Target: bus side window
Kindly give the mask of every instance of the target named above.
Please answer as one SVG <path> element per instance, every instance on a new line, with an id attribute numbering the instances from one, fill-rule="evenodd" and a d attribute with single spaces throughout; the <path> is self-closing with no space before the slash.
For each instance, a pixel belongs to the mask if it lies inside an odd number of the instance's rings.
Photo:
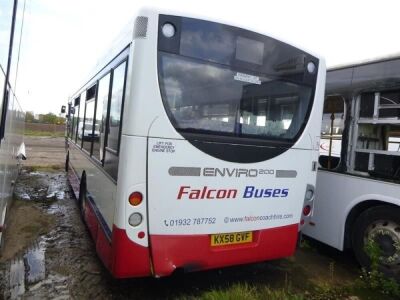
<path id="1" fill-rule="evenodd" d="M 344 126 L 345 103 L 343 96 L 328 96 L 325 100 L 322 122 L 320 146 L 320 152 L 319 163 L 322 168 L 329 169 L 334 169 L 338 167 L 340 162 L 342 138 L 342 134 Z"/>
<path id="2" fill-rule="evenodd" d="M 108 124 L 106 132 L 106 150 L 104 160 L 104 167 L 107 172 L 115 179 L 117 179 L 118 169 L 118 160 L 120 137 L 121 128 L 122 120 L 122 113 L 124 93 L 126 70 L 126 62 L 122 62 L 113 72 L 112 87 L 111 92 L 111 96 L 108 115 Z"/>
<path id="3" fill-rule="evenodd" d="M 93 156 L 101 162 L 103 162 L 104 155 L 105 135 L 106 129 L 107 110 L 109 99 L 110 73 L 109 73 L 99 80 L 98 87 L 97 104 L 96 108 L 95 125 L 95 138 L 93 144 Z"/>
<path id="4" fill-rule="evenodd" d="M 0 129 L 2 126 L 2 112 L 3 104 L 4 98 L 3 100 L 4 91 L 5 75 L 0 67 Z"/>
<path id="5" fill-rule="evenodd" d="M 83 149 L 84 149 L 90 154 L 91 154 L 92 142 L 94 138 L 95 132 L 94 134 L 93 127 L 94 123 L 95 105 L 96 85 L 87 90 L 86 97 L 86 104 L 84 121 L 82 125 L 83 130 L 82 128 Z"/>
<path id="6" fill-rule="evenodd" d="M 366 173 L 373 177 L 383 178 L 393 180 L 400 180 L 400 97 L 400 90 L 389 90 L 391 91 L 371 92 L 362 94 L 360 98 L 360 117 L 363 121 L 358 126 L 358 133 L 354 159 L 354 170 Z M 373 112 L 366 117 L 361 115 L 361 112 L 366 101 L 371 102 L 372 108 L 368 109 Z"/>
<path id="7" fill-rule="evenodd" d="M 80 97 L 78 97 L 74 99 L 72 104 L 73 106 L 73 111 L 71 117 L 71 125 L 70 138 L 74 141 L 76 140 L 76 136 L 77 128 L 78 124 L 77 119 L 79 108 L 80 101 Z"/>
<path id="8" fill-rule="evenodd" d="M 82 130 L 83 118 L 84 114 L 85 106 L 84 100 L 80 101 L 81 99 L 85 99 L 85 92 L 83 92 L 80 96 L 80 100 L 79 98 L 80 104 L 78 110 L 75 111 L 76 120 L 76 124 L 77 124 L 75 129 L 76 131 L 76 136 L 75 141 L 79 147 L 82 147 Z"/>

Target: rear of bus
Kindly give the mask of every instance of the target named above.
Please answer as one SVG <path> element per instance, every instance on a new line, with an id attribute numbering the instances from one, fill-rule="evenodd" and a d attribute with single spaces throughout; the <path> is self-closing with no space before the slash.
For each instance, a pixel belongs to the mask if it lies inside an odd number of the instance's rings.
<path id="1" fill-rule="evenodd" d="M 305 215 L 312 206 L 312 193 L 316 176 L 315 163 L 317 159 L 325 77 L 325 66 L 323 60 L 273 38 L 240 28 L 197 19 L 162 14 L 152 11 L 145 11 L 137 18 L 128 71 L 129 82 L 126 93 L 118 181 L 118 200 L 113 231 L 113 272 L 116 277 L 146 276 L 166 276 L 178 269 L 193 271 L 268 260 L 293 255 L 304 207 Z"/>

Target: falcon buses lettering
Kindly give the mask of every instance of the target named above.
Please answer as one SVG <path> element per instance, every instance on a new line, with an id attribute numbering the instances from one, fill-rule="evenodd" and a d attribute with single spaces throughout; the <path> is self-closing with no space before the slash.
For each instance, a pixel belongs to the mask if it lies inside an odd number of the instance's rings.
<path id="1" fill-rule="evenodd" d="M 223 189 L 211 188 L 204 186 L 201 188 L 193 188 L 190 186 L 181 186 L 178 191 L 177 200 L 187 199 L 191 200 L 212 199 L 234 199 L 238 197 L 239 191 L 236 189 Z M 252 198 L 284 198 L 288 197 L 289 193 L 289 188 L 278 188 L 274 189 L 270 188 L 257 188 L 253 186 L 246 186 L 242 194 L 241 198 L 247 199 Z"/>
<path id="2" fill-rule="evenodd" d="M 192 190 L 190 186 L 181 186 L 178 195 L 177 199 L 179 200 L 183 198 L 184 196 L 188 197 L 188 199 L 196 200 L 197 199 L 231 199 L 236 198 L 238 190 L 234 189 L 209 189 L 209 188 L 205 186 L 201 189 L 193 189 Z"/>

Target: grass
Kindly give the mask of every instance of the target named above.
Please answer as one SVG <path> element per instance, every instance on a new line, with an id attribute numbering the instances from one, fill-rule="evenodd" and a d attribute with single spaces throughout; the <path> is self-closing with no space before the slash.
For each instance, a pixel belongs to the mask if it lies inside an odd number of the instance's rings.
<path id="1" fill-rule="evenodd" d="M 56 131 L 39 131 L 26 129 L 24 135 L 27 136 L 41 136 L 58 137 L 64 137 L 65 135 L 65 133 L 64 132 Z"/>
<path id="2" fill-rule="evenodd" d="M 27 172 L 31 173 L 32 172 L 44 172 L 59 171 L 64 168 L 63 164 L 61 162 L 60 164 L 46 165 L 45 166 L 41 165 L 24 166 L 24 168 Z"/>
<path id="3" fill-rule="evenodd" d="M 272 289 L 268 287 L 257 288 L 257 287 L 245 283 L 243 284 L 235 284 L 225 289 L 215 289 L 205 292 L 201 295 L 189 297 L 184 296 L 178 299 L 185 300 L 193 299 L 212 300 L 260 300 L 264 299 L 279 300 L 300 300 L 307 299 L 302 296 L 303 295 L 291 293 L 290 291 L 283 289 Z"/>

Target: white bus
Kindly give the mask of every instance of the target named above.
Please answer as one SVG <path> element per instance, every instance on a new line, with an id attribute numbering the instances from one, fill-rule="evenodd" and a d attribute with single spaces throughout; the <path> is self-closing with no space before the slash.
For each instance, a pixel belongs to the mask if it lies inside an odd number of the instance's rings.
<path id="1" fill-rule="evenodd" d="M 380 267 L 386 274 L 400 275 L 400 150 L 400 57 L 394 57 L 337 68 L 328 71 L 321 140 L 320 167 L 317 178 L 316 197 L 313 214 L 304 229 L 305 234 L 340 250 L 352 248 L 361 265 L 368 267 L 371 262 L 363 249 L 370 239 L 376 241 L 381 250 Z"/>
<path id="2" fill-rule="evenodd" d="M 271 37 L 234 26 L 177 15 L 164 14 L 153 10 L 143 10 L 131 26 L 113 47 L 90 79 L 75 93 L 69 104 L 69 128 L 66 166 L 71 183 L 96 246 L 99 257 L 115 277 L 166 276 L 178 269 L 192 271 L 267 260 L 292 255 L 295 250 L 302 210 L 308 215 L 312 206 L 317 164 L 319 139 L 326 70 L 322 59 Z M 98 136 L 81 140 L 77 125 L 81 122 L 100 128 Z"/>
<path id="3" fill-rule="evenodd" d="M 24 6 L 20 5 L 17 9 L 16 1 L 5 1 L 0 22 L 0 31 L 5 34 L 3 36 L 11 39 L 8 45 L 4 39 L 1 44 L 5 47 L 0 47 L 0 251 L 4 242 L 3 234 L 6 228 L 8 218 L 7 213 L 12 202 L 13 191 L 13 187 L 18 174 L 21 159 L 25 159 L 25 148 L 23 140 L 25 116 L 15 94 L 16 70 L 18 62 L 11 59 L 13 44 L 16 51 L 19 46 L 18 40 L 21 41 L 19 34 L 23 32 L 19 30 L 23 19 L 23 15 L 16 21 L 17 11 L 19 16 L 23 13 Z M 14 37 L 14 28 L 18 29 L 16 36 Z M 18 42 L 12 43 L 12 38 L 15 38 Z"/>

